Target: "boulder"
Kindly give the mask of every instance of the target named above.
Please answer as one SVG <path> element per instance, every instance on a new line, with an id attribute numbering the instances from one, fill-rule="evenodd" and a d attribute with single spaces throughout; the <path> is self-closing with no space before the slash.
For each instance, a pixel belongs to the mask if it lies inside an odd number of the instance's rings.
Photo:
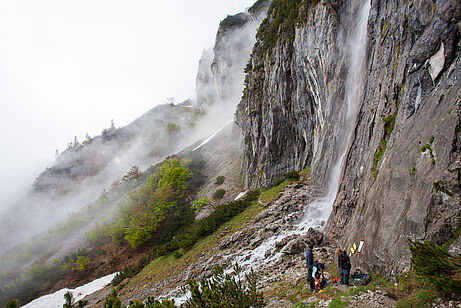
<path id="1" fill-rule="evenodd" d="M 276 248 L 279 249 L 280 249 L 289 243 L 289 242 L 297 237 L 296 235 L 292 235 L 287 237 L 286 237 L 280 241 L 275 243 Z"/>
<path id="2" fill-rule="evenodd" d="M 307 244 L 311 244 L 318 245 L 322 244 L 323 240 L 323 233 L 314 229 L 312 228 L 313 227 L 309 228 L 306 234 L 305 241 L 306 239 Z"/>
<path id="3" fill-rule="evenodd" d="M 286 255 L 295 255 L 304 252 L 307 246 L 306 245 L 303 239 L 301 237 L 292 240 L 283 248 L 281 252 Z"/>

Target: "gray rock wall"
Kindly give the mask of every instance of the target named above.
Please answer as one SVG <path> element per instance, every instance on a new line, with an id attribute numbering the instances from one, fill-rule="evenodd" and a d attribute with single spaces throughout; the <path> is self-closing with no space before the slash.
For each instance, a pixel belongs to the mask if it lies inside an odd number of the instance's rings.
<path id="1" fill-rule="evenodd" d="M 327 240 L 346 248 L 363 238 L 366 242 L 363 253 L 352 257 L 353 265 L 365 270 L 382 269 L 390 276 L 408 268 L 410 264 L 406 238 L 429 239 L 441 244 L 450 239 L 461 226 L 460 185 L 460 94 L 459 83 L 461 68 L 459 56 L 460 18 L 460 1 L 440 0 L 435 2 L 429 1 L 396 2 L 372 1 L 368 22 L 368 42 L 366 60 L 365 82 L 351 142 L 342 171 L 340 185 L 332 213 L 325 231 Z M 263 53 L 260 41 L 255 44 L 251 61 L 252 69 L 248 76 L 246 89 L 236 114 L 236 121 L 242 132 L 242 166 L 245 186 L 250 187 L 268 185 L 287 171 L 298 170 L 311 165 L 313 178 L 326 187 L 332 165 L 336 160 L 338 145 L 342 137 L 339 128 L 343 127 L 345 87 L 349 58 L 347 43 L 354 26 L 360 1 L 337 2 L 322 1 L 311 6 L 304 20 L 298 24 L 293 41 L 280 36 L 273 50 Z"/>
<path id="2" fill-rule="evenodd" d="M 461 92 L 459 85 L 461 70 L 459 55 L 459 37 L 460 3 L 456 1 L 417 1 L 398 5 L 374 0 L 370 13 L 368 30 L 370 42 L 367 79 L 363 99 L 339 192 L 326 231 L 327 239 L 340 244 L 346 248 L 363 238 L 367 242 L 363 254 L 353 256 L 352 261 L 356 266 L 367 269 L 384 269 L 388 276 L 392 276 L 410 267 L 407 239 L 430 240 L 441 245 L 451 238 L 461 225 L 460 176 L 461 159 L 460 148 L 460 102 Z M 392 130 L 391 120 L 395 115 L 395 124 Z"/>

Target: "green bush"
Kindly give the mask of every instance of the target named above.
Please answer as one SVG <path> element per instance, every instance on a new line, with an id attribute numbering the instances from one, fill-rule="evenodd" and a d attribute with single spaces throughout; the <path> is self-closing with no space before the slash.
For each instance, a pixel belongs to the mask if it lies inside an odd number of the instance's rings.
<path id="1" fill-rule="evenodd" d="M 19 307 L 19 301 L 15 299 L 13 300 L 9 300 L 6 305 L 5 308 L 15 308 Z"/>
<path id="2" fill-rule="evenodd" d="M 272 182 L 272 187 L 275 187 L 279 185 L 284 182 L 284 179 L 282 178 L 275 180 Z"/>
<path id="3" fill-rule="evenodd" d="M 72 292 L 69 291 L 64 294 L 65 305 L 64 303 L 63 308 L 71 308 L 73 306 L 74 302 L 74 298 Z"/>
<path id="4" fill-rule="evenodd" d="M 224 184 L 223 183 L 225 179 L 225 177 L 223 176 L 218 176 L 216 179 L 216 180 L 215 184 L 218 185 Z"/>
<path id="5" fill-rule="evenodd" d="M 284 40 L 289 42 L 294 39 L 296 25 L 305 18 L 309 6 L 318 2 L 318 0 L 272 0 L 271 4 L 268 11 L 266 19 L 261 24 L 256 35 L 262 42 L 262 52 L 271 51 L 277 42 L 279 36 L 281 36 Z"/>
<path id="6" fill-rule="evenodd" d="M 293 171 L 295 170 L 288 172 L 284 174 L 283 173 L 283 178 L 286 180 L 298 180 L 300 179 L 300 175 L 299 171 Z"/>
<path id="7" fill-rule="evenodd" d="M 121 302 L 119 298 L 118 300 L 118 293 L 116 289 L 112 289 L 110 294 L 106 299 L 106 300 L 104 304 L 104 308 L 121 308 Z"/>
<path id="8" fill-rule="evenodd" d="M 226 191 L 223 189 L 219 189 L 213 194 L 213 198 L 216 199 L 222 199 L 225 194 Z"/>
<path id="9" fill-rule="evenodd" d="M 153 234 L 158 232 L 160 225 L 166 221 L 172 220 L 177 222 L 177 215 L 183 214 L 190 215 L 184 207 L 188 207 L 184 201 L 188 190 L 188 180 L 192 175 L 188 167 L 191 163 L 190 159 L 184 159 L 180 161 L 178 158 L 171 158 L 164 161 L 162 165 L 158 168 L 154 176 L 150 177 L 146 183 L 130 196 L 118 209 L 118 221 L 111 225 L 107 225 L 101 229 L 102 233 L 96 232 L 90 232 L 89 235 L 96 240 L 103 236 L 110 236 L 113 242 L 121 244 L 124 239 L 134 248 L 138 247 L 151 240 Z M 186 221 L 189 219 L 182 217 Z"/>
<path id="10" fill-rule="evenodd" d="M 205 207 L 209 205 L 211 202 L 211 200 L 207 198 L 204 190 L 202 189 L 199 193 L 199 199 L 194 201 L 193 202 L 192 209 L 194 209 L 195 213 L 197 213 Z"/>
<path id="11" fill-rule="evenodd" d="M 429 241 L 419 242 L 408 240 L 409 246 L 412 256 L 411 260 L 414 268 L 419 277 L 434 287 L 436 291 L 445 296 L 449 296 L 452 294 L 458 294 L 461 289 L 461 254 L 455 257 L 450 254 L 444 247 L 434 244 Z"/>
<path id="12" fill-rule="evenodd" d="M 210 215 L 195 222 L 178 235 L 172 240 L 157 247 L 155 255 L 158 257 L 166 255 L 178 249 L 187 250 L 194 246 L 196 242 L 200 240 L 200 239 L 213 233 L 222 225 L 247 208 L 253 201 L 257 200 L 260 194 L 259 190 L 252 190 L 247 193 L 243 199 L 219 205 Z"/>
<path id="13" fill-rule="evenodd" d="M 239 13 L 235 15 L 228 15 L 225 19 L 221 21 L 219 26 L 220 30 L 225 31 L 229 30 L 231 28 L 245 24 L 246 21 L 246 17 L 245 13 Z"/>
<path id="14" fill-rule="evenodd" d="M 148 297 L 145 303 L 138 301 L 131 301 L 127 307 L 128 308 L 172 308 L 176 307 L 173 300 L 164 300 L 161 302 L 151 297 Z M 121 307 L 121 302 L 118 298 L 116 289 L 112 289 L 111 295 L 107 298 L 105 303 L 104 308 L 116 308 Z"/>
<path id="15" fill-rule="evenodd" d="M 204 279 L 199 283 L 192 279 L 188 280 L 187 284 L 191 293 L 191 298 L 183 305 L 188 308 L 215 307 L 239 307 L 243 308 L 252 307 L 263 307 L 265 304 L 263 294 L 257 291 L 256 285 L 257 281 L 256 276 L 253 270 L 245 276 L 246 284 L 240 278 L 241 269 L 236 264 L 232 273 L 228 274 L 224 274 L 223 268 L 218 265 L 214 267 L 212 279 Z"/>
<path id="16" fill-rule="evenodd" d="M 379 171 L 378 164 L 384 155 L 385 151 L 386 151 L 387 143 L 394 128 L 395 124 L 395 119 L 397 115 L 397 112 L 394 112 L 394 113 L 390 115 L 383 119 L 384 129 L 384 135 L 379 145 L 374 154 L 373 164 L 371 170 L 373 178 L 376 179 L 377 176 Z"/>
<path id="17" fill-rule="evenodd" d="M 238 214 L 245 210 L 253 201 L 257 200 L 260 194 L 260 190 L 251 190 L 240 200 L 219 205 L 210 215 L 198 221 L 193 222 L 181 221 L 186 228 L 180 229 L 175 229 L 175 231 L 167 232 L 168 236 L 164 236 L 161 240 L 159 239 L 153 248 L 151 253 L 146 256 L 139 262 L 136 265 L 127 267 L 118 273 L 112 281 L 112 286 L 117 286 L 126 278 L 132 277 L 138 273 L 155 258 L 161 257 L 173 253 L 175 257 L 180 257 L 188 250 L 192 248 L 200 239 L 213 233 L 223 224 L 231 219 Z M 169 227 L 162 227 L 158 230 L 165 230 Z"/>
<path id="18" fill-rule="evenodd" d="M 176 124 L 172 122 L 168 122 L 166 126 L 165 131 L 168 133 L 175 133 L 179 132 L 180 128 L 181 127 Z"/>
<path id="19" fill-rule="evenodd" d="M 205 207 L 211 203 L 210 199 L 204 197 L 200 197 L 199 199 L 193 202 L 192 208 L 194 209 L 195 213 L 197 213 Z"/>
<path id="20" fill-rule="evenodd" d="M 300 171 L 297 171 L 293 170 L 282 175 L 282 178 L 280 178 L 275 180 L 271 183 L 272 187 L 276 187 L 283 183 L 285 181 L 299 181 L 300 179 Z"/>

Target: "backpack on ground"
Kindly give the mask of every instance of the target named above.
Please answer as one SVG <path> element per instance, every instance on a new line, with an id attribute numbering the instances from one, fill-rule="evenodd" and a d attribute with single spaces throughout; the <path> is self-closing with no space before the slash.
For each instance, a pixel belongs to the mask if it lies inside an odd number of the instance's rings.
<path id="1" fill-rule="evenodd" d="M 361 273 L 363 272 L 359 269 L 357 269 L 351 276 L 351 283 L 358 286 L 363 285 L 367 285 L 370 281 L 371 283 L 371 276 L 367 274 Z"/>

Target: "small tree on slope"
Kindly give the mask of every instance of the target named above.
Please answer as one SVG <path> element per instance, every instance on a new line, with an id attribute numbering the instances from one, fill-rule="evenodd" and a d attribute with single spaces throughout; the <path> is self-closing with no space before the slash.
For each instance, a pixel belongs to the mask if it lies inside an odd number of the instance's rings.
<path id="1" fill-rule="evenodd" d="M 412 256 L 411 260 L 415 270 L 419 277 L 425 281 L 433 285 L 436 291 L 440 293 L 444 296 L 449 296 L 453 294 L 461 294 L 461 254 L 454 258 L 446 249 L 441 246 L 433 244 L 429 241 L 419 242 L 413 241 L 409 239 L 409 246 Z"/>

